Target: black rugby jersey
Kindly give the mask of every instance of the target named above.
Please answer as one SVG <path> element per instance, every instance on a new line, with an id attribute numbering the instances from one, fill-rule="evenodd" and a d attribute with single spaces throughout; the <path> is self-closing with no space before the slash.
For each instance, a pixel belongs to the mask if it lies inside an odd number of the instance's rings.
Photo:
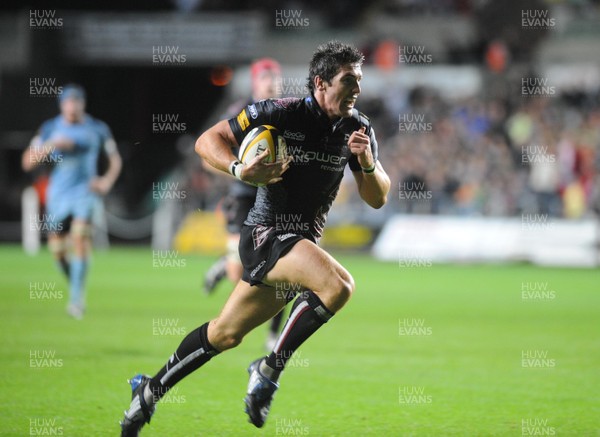
<path id="1" fill-rule="evenodd" d="M 331 121 L 321 109 L 315 99 L 311 96 L 302 99 L 290 98 L 263 100 L 250 105 L 243 109 L 238 116 L 229 120 L 229 124 L 237 141 L 240 145 L 246 134 L 255 127 L 262 125 L 271 125 L 277 128 L 286 140 L 288 152 L 293 158 L 289 168 L 282 176 L 282 181 L 259 188 L 255 203 L 245 222 L 246 225 L 260 225 L 272 228 L 279 234 L 301 234 L 316 242 L 320 239 L 327 215 L 337 194 L 347 163 L 353 172 L 361 170 L 357 157 L 351 153 L 348 143 L 350 135 L 363 126 L 370 140 L 373 157 L 377 160 L 378 147 L 374 132 L 367 117 L 354 108 L 351 117 Z"/>

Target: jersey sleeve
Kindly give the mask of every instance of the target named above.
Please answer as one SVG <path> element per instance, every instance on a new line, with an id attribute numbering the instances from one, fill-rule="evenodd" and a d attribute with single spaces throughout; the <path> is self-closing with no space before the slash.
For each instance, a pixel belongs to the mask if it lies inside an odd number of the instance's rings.
<path id="1" fill-rule="evenodd" d="M 361 124 L 366 127 L 365 133 L 369 136 L 370 140 L 371 151 L 374 159 L 374 164 L 378 159 L 378 145 L 374 131 L 374 129 L 367 120 L 367 125 Z M 358 171 L 363 171 L 359 163 L 356 155 L 352 155 L 348 162 L 350 169 L 355 172 Z"/>
<path id="2" fill-rule="evenodd" d="M 237 142 L 240 145 L 247 133 L 257 126 L 264 125 L 278 125 L 282 115 L 282 109 L 276 106 L 272 100 L 263 100 L 246 106 L 238 115 L 228 120 L 230 126 Z"/>

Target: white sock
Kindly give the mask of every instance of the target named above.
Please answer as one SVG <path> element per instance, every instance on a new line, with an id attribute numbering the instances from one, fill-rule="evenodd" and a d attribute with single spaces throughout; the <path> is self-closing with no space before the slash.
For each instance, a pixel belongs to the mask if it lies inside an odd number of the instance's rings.
<path id="1" fill-rule="evenodd" d="M 155 403 L 155 399 L 149 384 L 147 384 L 145 388 L 143 393 L 144 399 L 147 405 L 150 407 Z"/>
<path id="2" fill-rule="evenodd" d="M 266 364 L 266 360 L 262 359 L 259 364 L 259 369 L 260 373 L 261 373 L 273 382 L 277 382 L 282 372 L 283 371 L 278 371 L 272 368 Z"/>

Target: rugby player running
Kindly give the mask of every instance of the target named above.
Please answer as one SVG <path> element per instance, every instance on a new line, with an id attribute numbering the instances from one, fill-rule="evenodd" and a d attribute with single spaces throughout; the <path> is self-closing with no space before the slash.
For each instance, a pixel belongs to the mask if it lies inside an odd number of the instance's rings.
<path id="1" fill-rule="evenodd" d="M 117 149 L 116 143 L 108 126 L 85 112 L 86 96 L 83 88 L 75 83 L 64 86 L 59 97 L 60 114 L 42 124 L 38 133 L 32 140 L 22 157 L 22 166 L 25 171 L 30 171 L 40 164 L 48 161 L 57 163 L 52 170 L 49 183 L 46 209 L 49 229 L 48 244 L 59 268 L 69 281 L 69 302 L 67 308 L 68 315 L 81 320 L 85 311 L 85 286 L 92 244 L 91 233 L 93 208 L 99 196 L 107 195 L 119 175 L 122 167 L 122 161 Z M 103 150 L 108 156 L 108 168 L 104 175 L 97 176 L 97 166 L 99 155 Z M 74 253 L 69 257 L 68 236 L 70 236 Z"/>
<path id="2" fill-rule="evenodd" d="M 228 194 L 223 200 L 223 208 L 227 222 L 227 254 L 217 260 L 207 271 L 204 281 L 204 289 L 207 294 L 213 293 L 218 283 L 225 277 L 235 284 L 241 279 L 243 271 L 238 249 L 241 229 L 246 218 L 255 201 L 257 188 L 241 181 L 234 179 L 230 185 Z M 261 100 L 278 97 L 281 80 L 281 66 L 276 60 L 269 58 L 262 58 L 253 62 L 250 67 L 252 90 L 252 101 L 245 100 L 244 105 L 237 103 L 233 111 L 228 111 L 228 118 L 239 113 L 241 108 Z M 283 318 L 284 311 L 282 310 L 271 319 L 265 348 L 270 351 L 275 345 Z M 222 173 L 206 163 L 209 170 L 222 174 Z M 293 298 L 293 293 L 288 294 Z M 234 153 L 238 151 L 236 146 Z"/>
<path id="3" fill-rule="evenodd" d="M 303 292 L 296 298 L 289 317 L 273 350 L 268 356 L 253 361 L 248 368 L 250 377 L 245 402 L 250 421 L 259 428 L 264 425 L 274 393 L 279 387 L 278 381 L 287 361 L 296 349 L 346 304 L 355 289 L 355 283 L 349 272 L 318 245 L 327 214 L 338 191 L 346 163 L 350 166 L 361 198 L 373 208 L 381 208 L 386 202 L 391 182 L 377 159 L 377 143 L 369 119 L 355 109 L 354 105 L 361 89 L 363 55 L 354 47 L 335 41 L 317 47 L 309 66 L 308 86 L 311 96 L 300 99 L 265 100 L 248 106 L 235 118 L 220 122 L 201 135 L 196 144 L 196 150 L 209 164 L 246 182 L 268 184 L 258 190 L 256 202 L 242 228 L 239 249 L 244 271 L 242 276 L 218 317 L 204 324 L 187 335 L 174 353 L 154 377 L 136 375 L 131 381 L 132 401 L 121 423 L 122 436 L 136 436 L 143 425 L 149 422 L 159 399 L 178 382 L 217 355 L 240 344 L 245 335 L 280 311 L 286 302 L 277 296 L 276 289 L 283 284 L 301 284 Z M 287 130 L 296 134 L 287 141 L 292 156 L 282 162 L 262 163 L 267 151 L 244 166 L 231 151 L 252 128 L 264 124 L 274 125 L 282 132 Z M 309 226 L 306 232 L 278 231 L 277 221 L 282 217 L 301 217 Z"/>

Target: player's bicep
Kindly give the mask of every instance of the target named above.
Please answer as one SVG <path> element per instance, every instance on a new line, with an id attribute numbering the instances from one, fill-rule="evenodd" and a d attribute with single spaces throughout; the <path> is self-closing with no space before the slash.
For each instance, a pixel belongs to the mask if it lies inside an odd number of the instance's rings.
<path id="1" fill-rule="evenodd" d="M 238 144 L 238 141 L 230 124 L 227 120 L 222 120 L 216 124 L 211 128 L 212 132 L 211 133 L 221 138 L 224 143 L 231 147 Z"/>
<path id="2" fill-rule="evenodd" d="M 232 151 L 232 146 L 236 144 L 236 139 L 228 120 L 224 120 L 217 123 L 202 134 L 196 142 L 195 149 L 196 153 L 212 167 L 227 173 L 229 164 L 237 158 Z"/>

